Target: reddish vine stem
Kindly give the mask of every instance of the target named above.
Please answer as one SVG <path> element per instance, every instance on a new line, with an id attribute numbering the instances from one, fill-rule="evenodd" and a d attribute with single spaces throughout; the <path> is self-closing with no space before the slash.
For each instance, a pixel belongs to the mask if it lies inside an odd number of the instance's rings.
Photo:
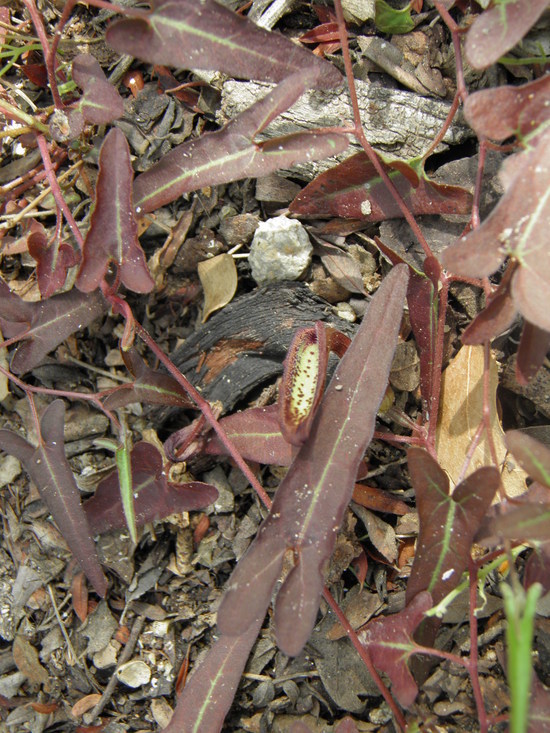
<path id="1" fill-rule="evenodd" d="M 468 92 L 465 84 L 462 57 L 462 51 L 460 43 L 460 38 L 461 30 L 448 11 L 441 0 L 434 0 L 434 4 L 440 15 L 451 33 L 455 55 L 455 64 L 457 79 L 457 92 L 464 103 L 468 95 Z"/>
<path id="2" fill-rule="evenodd" d="M 395 721 L 402 731 L 405 731 L 407 727 L 406 721 L 399 707 L 395 701 L 379 675 L 373 663 L 367 648 L 360 641 L 356 632 L 332 595 L 329 589 L 325 586 L 323 593 L 324 598 L 337 617 L 339 622 L 345 630 L 351 642 L 362 660 L 391 710 L 394 716 Z"/>
<path id="3" fill-rule="evenodd" d="M 423 156 L 423 160 L 426 160 L 436 149 L 443 139 L 445 134 L 449 128 L 454 117 L 458 109 L 460 102 L 460 96 L 458 92 L 454 96 L 451 106 L 444 123 L 435 138 L 426 152 Z"/>
<path id="4" fill-rule="evenodd" d="M 20 388 L 26 394 L 28 399 L 33 394 L 40 394 L 49 395 L 60 398 L 65 398 L 72 401 L 77 399 L 91 403 L 106 415 L 116 430 L 120 430 L 120 424 L 115 415 L 101 403 L 102 396 L 109 394 L 111 390 L 108 390 L 94 394 L 54 389 L 29 385 L 18 378 L 9 371 L 0 366 L 0 373 L 6 377 Z M 2 342 L 0 349 L 5 348 Z"/>
<path id="5" fill-rule="evenodd" d="M 386 172 L 374 150 L 364 134 L 354 81 L 351 58 L 342 7 L 340 0 L 335 0 L 335 8 L 346 74 L 354 118 L 354 133 L 374 167 L 393 197 L 427 257 L 434 256 L 431 249 L 413 215 L 407 206 Z"/>
<path id="6" fill-rule="evenodd" d="M 56 27 L 50 50 L 51 54 L 55 58 L 58 46 L 61 39 L 62 32 L 68 20 L 77 0 L 67 0 L 61 16 Z"/>
<path id="7" fill-rule="evenodd" d="M 70 209 L 65 200 L 55 173 L 45 137 L 41 134 L 37 134 L 36 139 L 42 158 L 47 178 L 57 205 L 61 209 L 81 251 L 83 250 L 84 240 Z"/>
<path id="8" fill-rule="evenodd" d="M 439 295 L 438 310 L 438 317 L 435 349 L 432 367 L 431 392 L 429 399 L 429 414 L 427 444 L 428 450 L 435 454 L 435 433 L 437 425 L 437 419 L 439 408 L 444 350 L 445 326 L 449 287 L 451 280 L 442 273 L 440 277 L 441 279 L 441 287 Z"/>
<path id="9" fill-rule="evenodd" d="M 484 140 L 482 140 L 479 147 L 478 164 L 475 185 L 473 206 L 472 204 L 471 223 L 473 229 L 477 228 L 480 224 L 480 202 L 482 183 L 486 157 L 487 148 Z"/>
<path id="10" fill-rule="evenodd" d="M 22 0 L 30 15 L 44 53 L 44 57 L 48 79 L 55 107 L 61 109 L 63 105 L 57 84 L 55 70 L 55 51 L 53 54 L 48 40 L 41 15 L 36 6 L 35 0 Z"/>
<path id="11" fill-rule="evenodd" d="M 250 483 L 266 507 L 271 508 L 271 500 L 246 463 L 218 423 L 210 405 L 198 391 L 175 366 L 155 342 L 147 331 L 136 320 L 135 327 L 137 335 L 148 346 L 158 359 L 185 390 L 200 410 L 228 452 Z"/>

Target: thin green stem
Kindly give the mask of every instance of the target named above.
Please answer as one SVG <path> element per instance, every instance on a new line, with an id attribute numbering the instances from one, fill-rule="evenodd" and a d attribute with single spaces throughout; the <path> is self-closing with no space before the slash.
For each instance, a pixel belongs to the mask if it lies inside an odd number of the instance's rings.
<path id="1" fill-rule="evenodd" d="M 49 134 L 49 127 L 32 116 L 14 106 L 4 99 L 0 99 L 0 110 L 4 111 L 4 113 L 8 114 L 20 120 L 28 126 L 44 134 Z"/>

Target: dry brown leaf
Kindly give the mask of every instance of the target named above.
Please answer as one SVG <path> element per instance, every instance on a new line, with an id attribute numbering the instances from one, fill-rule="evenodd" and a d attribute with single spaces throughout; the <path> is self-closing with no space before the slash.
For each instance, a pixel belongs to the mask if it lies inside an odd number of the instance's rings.
<path id="1" fill-rule="evenodd" d="M 90 710 L 95 707 L 102 697 L 101 694 L 94 693 L 85 696 L 76 702 L 73 706 L 71 710 L 72 715 L 76 718 L 80 717 Z"/>
<path id="2" fill-rule="evenodd" d="M 226 305 L 232 300 L 237 288 L 238 278 L 236 266 L 232 256 L 225 253 L 203 261 L 198 264 L 198 274 L 204 291 L 203 324 L 212 313 Z"/>
<path id="3" fill-rule="evenodd" d="M 443 375 L 440 402 L 441 406 L 436 436 L 436 448 L 438 460 L 441 466 L 449 475 L 451 482 L 455 485 L 460 475 L 469 447 L 482 419 L 483 395 L 484 346 L 463 346 L 449 365 Z M 526 490 L 526 474 L 515 464 L 506 460 L 507 452 L 504 442 L 504 434 L 497 415 L 496 391 L 498 384 L 498 372 L 496 360 L 490 356 L 489 399 L 491 430 L 497 456 L 503 486 L 508 496 L 518 496 Z M 493 465 L 487 436 L 484 432 L 474 452 L 465 475 L 469 475 L 482 466 Z"/>
<path id="4" fill-rule="evenodd" d="M 83 572 L 79 572 L 73 577 L 72 584 L 72 599 L 74 611 L 79 619 L 83 624 L 86 619 L 88 614 L 88 591 L 86 581 L 86 577 Z"/>
<path id="5" fill-rule="evenodd" d="M 48 672 L 40 663 L 37 650 L 33 647 L 27 639 L 20 635 L 17 635 L 14 640 L 12 649 L 13 659 L 19 671 L 24 674 L 29 681 L 44 685 L 48 683 L 49 679 Z"/>

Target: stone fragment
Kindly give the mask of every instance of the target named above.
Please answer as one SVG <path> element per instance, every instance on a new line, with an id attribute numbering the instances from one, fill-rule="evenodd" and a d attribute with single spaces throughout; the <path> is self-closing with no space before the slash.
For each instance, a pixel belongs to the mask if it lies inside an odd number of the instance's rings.
<path id="1" fill-rule="evenodd" d="M 296 280 L 304 273 L 310 263 L 313 249 L 306 231 L 301 223 L 283 216 L 279 216 L 260 223 L 255 233 L 250 250 L 249 262 L 254 280 L 260 285 L 275 281 Z"/>
<path id="2" fill-rule="evenodd" d="M 132 688 L 136 688 L 149 683 L 151 676 L 151 669 L 146 663 L 140 660 L 133 660 L 123 664 L 117 669 L 116 674 L 119 681 Z"/>

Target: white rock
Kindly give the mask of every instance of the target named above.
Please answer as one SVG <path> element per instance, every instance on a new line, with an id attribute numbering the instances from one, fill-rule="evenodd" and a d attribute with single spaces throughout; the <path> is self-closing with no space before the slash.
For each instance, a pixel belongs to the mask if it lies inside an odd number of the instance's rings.
<path id="1" fill-rule="evenodd" d="M 356 322 L 356 316 L 355 312 L 352 307 L 348 302 L 340 302 L 335 305 L 335 311 L 338 316 L 342 319 L 352 323 Z"/>
<path id="2" fill-rule="evenodd" d="M 117 679 L 130 687 L 136 688 L 148 683 L 151 678 L 151 671 L 148 665 L 144 662 L 140 660 L 133 660 L 123 664 L 117 669 L 116 673 Z"/>
<path id="3" fill-rule="evenodd" d="M 260 285 L 275 281 L 296 280 L 304 273 L 310 263 L 313 249 L 306 231 L 299 221 L 290 219 L 285 216 L 279 216 L 260 223 L 255 233 L 250 250 L 249 262 L 254 280 Z"/>

